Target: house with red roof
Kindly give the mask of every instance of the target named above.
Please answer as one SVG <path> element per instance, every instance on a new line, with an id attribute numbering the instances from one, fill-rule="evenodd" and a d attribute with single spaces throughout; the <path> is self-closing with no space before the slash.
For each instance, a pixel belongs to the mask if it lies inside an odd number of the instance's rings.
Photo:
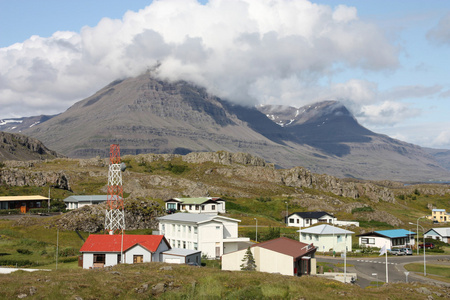
<path id="1" fill-rule="evenodd" d="M 316 274 L 316 261 L 315 257 L 316 247 L 312 244 L 308 244 L 300 242 L 284 237 L 279 238 L 252 245 L 250 248 L 256 264 L 256 271 L 272 273 L 278 273 L 284 275 L 296 276 Z M 222 270 L 240 270 L 243 263 L 243 259 L 247 249 L 243 249 L 238 251 L 232 252 L 222 255 Z"/>
<path id="2" fill-rule="evenodd" d="M 97 268 L 116 265 L 123 262 L 128 264 L 148 262 L 156 262 L 163 261 L 162 251 L 163 252 L 171 249 L 170 245 L 163 235 L 105 235 L 90 235 L 83 245 L 80 250 L 82 254 L 82 264 L 84 269 Z"/>

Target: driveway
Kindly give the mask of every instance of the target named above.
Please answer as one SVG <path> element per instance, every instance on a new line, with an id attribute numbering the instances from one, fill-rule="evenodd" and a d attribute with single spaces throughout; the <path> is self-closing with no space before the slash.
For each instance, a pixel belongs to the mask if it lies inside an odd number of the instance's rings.
<path id="1" fill-rule="evenodd" d="M 386 260 L 385 256 L 380 257 L 360 258 L 347 258 L 347 264 L 352 266 L 347 268 L 347 272 L 357 273 L 358 277 L 356 284 L 362 287 L 366 287 L 370 285 L 371 282 L 381 281 L 386 282 Z M 403 256 L 399 257 L 389 256 L 387 260 L 388 278 L 389 282 L 406 282 L 406 277 L 404 265 L 411 263 L 423 263 L 423 256 L 411 255 L 413 256 Z M 409 272 L 408 277 L 408 282 L 416 281 L 425 283 L 436 282 L 445 285 L 450 286 L 450 284 L 421 276 L 412 272 Z M 450 263 L 450 255 L 426 255 L 426 262 L 432 264 L 441 263 L 442 259 Z M 316 255 L 317 261 L 335 264 L 340 263 L 344 264 L 344 259 L 340 257 L 338 258 L 334 258 L 326 256 L 320 256 Z M 343 267 L 339 269 L 343 272 Z"/>

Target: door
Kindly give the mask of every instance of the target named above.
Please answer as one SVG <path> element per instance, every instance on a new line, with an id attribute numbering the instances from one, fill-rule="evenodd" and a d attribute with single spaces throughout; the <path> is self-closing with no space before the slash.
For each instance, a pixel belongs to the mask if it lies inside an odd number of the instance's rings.
<path id="1" fill-rule="evenodd" d="M 143 263 L 143 255 L 133 255 L 133 263 Z"/>

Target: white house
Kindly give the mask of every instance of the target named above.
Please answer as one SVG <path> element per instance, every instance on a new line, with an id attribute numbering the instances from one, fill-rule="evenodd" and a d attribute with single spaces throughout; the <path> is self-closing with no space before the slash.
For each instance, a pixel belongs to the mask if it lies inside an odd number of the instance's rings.
<path id="1" fill-rule="evenodd" d="M 319 223 L 325 223 L 334 224 L 337 219 L 331 214 L 327 213 L 323 211 L 318 211 L 316 212 L 297 212 L 290 214 L 287 218 L 287 225 L 297 227 L 308 227 L 314 224 Z"/>
<path id="2" fill-rule="evenodd" d="M 105 235 L 90 235 L 83 245 L 80 250 L 82 254 L 83 266 L 84 269 L 97 268 L 109 266 L 113 266 L 122 262 L 121 256 L 122 252 L 124 256 L 123 262 L 127 264 L 149 262 L 158 262 L 162 261 L 162 252 L 171 249 L 170 245 L 162 235 L 122 235 Z"/>
<path id="3" fill-rule="evenodd" d="M 415 238 L 416 233 L 403 229 L 395 229 L 391 230 L 374 231 L 358 235 L 359 239 L 359 245 L 365 247 L 374 247 L 381 248 L 386 245 L 386 249 L 399 248 L 408 247 L 412 247 L 415 243 L 414 236 Z"/>
<path id="4" fill-rule="evenodd" d="M 225 217 L 211 214 L 176 213 L 158 218 L 159 222 L 159 233 L 164 235 L 172 247 L 195 250 L 199 250 L 210 258 L 217 258 L 226 253 L 246 248 L 251 244 L 249 238 L 243 237 L 238 237 L 238 224 L 240 220 Z"/>
<path id="5" fill-rule="evenodd" d="M 296 276 L 316 274 L 316 261 L 315 256 L 316 248 L 311 244 L 306 244 L 284 237 L 279 238 L 252 245 L 250 248 L 256 264 L 256 271 L 272 273 L 278 273 L 283 275 Z M 236 271 L 241 270 L 241 264 L 243 264 L 243 259 L 247 249 L 237 251 L 222 255 L 222 270 L 229 270 Z"/>
<path id="6" fill-rule="evenodd" d="M 307 243 L 313 243 L 315 247 L 317 247 L 318 251 L 326 251 L 345 252 L 346 246 L 348 251 L 352 251 L 352 235 L 354 232 L 337 227 L 325 224 L 322 224 L 317 226 L 311 227 L 304 229 L 298 230 L 300 239 L 299 238 L 300 242 Z"/>
<path id="7" fill-rule="evenodd" d="M 225 204 L 225 200 L 217 197 L 199 197 L 197 198 L 173 198 L 165 201 L 166 210 L 173 210 L 194 213 L 211 213 L 215 214 L 220 213 L 226 213 Z"/>
<path id="8" fill-rule="evenodd" d="M 108 201 L 107 200 L 107 195 L 73 195 L 68 197 L 63 200 L 66 206 L 66 209 L 75 209 L 80 208 L 87 205 L 93 205 Z"/>
<path id="9" fill-rule="evenodd" d="M 189 263 L 197 263 L 199 266 L 201 263 L 201 251 L 191 250 L 187 249 L 173 248 L 172 249 L 162 252 L 162 261 L 168 263 L 182 264 Z"/>
<path id="10" fill-rule="evenodd" d="M 433 228 L 427 231 L 424 235 L 425 238 L 431 238 L 433 239 L 442 241 L 446 243 L 450 243 L 450 227 L 442 227 L 440 228 Z"/>

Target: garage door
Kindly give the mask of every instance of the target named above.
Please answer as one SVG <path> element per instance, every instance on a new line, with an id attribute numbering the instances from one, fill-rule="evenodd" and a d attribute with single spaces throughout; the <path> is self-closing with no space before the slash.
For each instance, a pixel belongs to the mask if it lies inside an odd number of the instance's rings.
<path id="1" fill-rule="evenodd" d="M 180 264 L 182 263 L 180 258 L 165 258 L 164 261 L 166 263 Z"/>

